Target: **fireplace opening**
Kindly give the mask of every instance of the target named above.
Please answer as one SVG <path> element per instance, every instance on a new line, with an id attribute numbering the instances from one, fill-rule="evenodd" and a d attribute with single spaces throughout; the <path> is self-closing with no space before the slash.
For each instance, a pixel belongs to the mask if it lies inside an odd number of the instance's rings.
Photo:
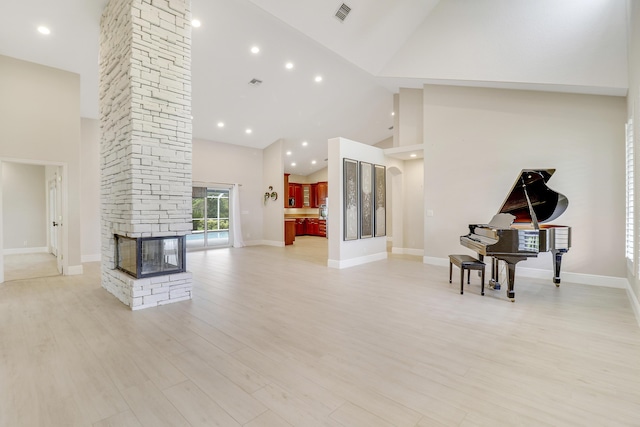
<path id="1" fill-rule="evenodd" d="M 185 236 L 148 237 L 140 238 L 132 238 L 119 235 L 115 235 L 116 261 L 116 268 L 136 278 L 143 278 L 178 273 L 186 271 L 186 255 Z"/>

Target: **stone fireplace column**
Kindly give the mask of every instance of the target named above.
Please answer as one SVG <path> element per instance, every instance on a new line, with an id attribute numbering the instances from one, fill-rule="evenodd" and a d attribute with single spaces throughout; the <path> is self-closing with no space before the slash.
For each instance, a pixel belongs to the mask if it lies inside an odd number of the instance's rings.
<path id="1" fill-rule="evenodd" d="M 101 18 L 100 57 L 101 184 L 102 270 L 102 286 L 134 310 L 190 299 L 192 294 L 192 275 L 187 271 L 138 279 L 116 269 L 115 235 L 134 238 L 184 236 L 191 233 L 192 126 L 191 121 L 191 21 L 190 0 L 110 0 Z"/>

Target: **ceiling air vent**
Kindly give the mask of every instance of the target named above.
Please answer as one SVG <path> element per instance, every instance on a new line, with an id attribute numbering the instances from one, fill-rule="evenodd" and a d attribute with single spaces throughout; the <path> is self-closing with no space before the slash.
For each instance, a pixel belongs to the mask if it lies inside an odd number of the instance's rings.
<path id="1" fill-rule="evenodd" d="M 339 8 L 335 14 L 335 17 L 342 22 L 345 20 L 349 13 L 350 13 L 351 9 L 350 7 L 343 3 Z"/>
<path id="2" fill-rule="evenodd" d="M 254 86 L 260 86 L 258 85 L 262 84 L 262 80 L 261 80 L 254 78 L 251 80 L 250 80 L 248 84 Z"/>

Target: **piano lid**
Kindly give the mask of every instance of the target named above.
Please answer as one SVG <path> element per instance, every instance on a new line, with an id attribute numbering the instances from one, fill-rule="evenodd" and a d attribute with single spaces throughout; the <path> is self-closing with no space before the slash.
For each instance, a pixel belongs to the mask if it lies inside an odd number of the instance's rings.
<path id="1" fill-rule="evenodd" d="M 508 213 L 515 216 L 514 223 L 533 223 L 534 228 L 538 228 L 537 223 L 541 223 L 554 220 L 562 214 L 568 206 L 568 200 L 565 196 L 550 189 L 546 183 L 556 170 L 554 169 L 524 169 L 521 172 L 499 211 L 499 213 Z"/>

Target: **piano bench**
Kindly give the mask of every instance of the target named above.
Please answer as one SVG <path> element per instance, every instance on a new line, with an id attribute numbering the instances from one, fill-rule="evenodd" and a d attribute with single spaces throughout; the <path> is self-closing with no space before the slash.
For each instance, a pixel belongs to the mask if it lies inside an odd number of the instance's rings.
<path id="1" fill-rule="evenodd" d="M 470 284 L 470 270 L 477 270 L 481 271 L 481 295 L 484 295 L 485 269 L 485 263 L 468 255 L 449 255 L 449 283 L 452 283 L 452 266 L 455 265 L 460 269 L 460 294 L 463 294 L 464 280 L 464 271 L 467 270 L 467 284 Z"/>

